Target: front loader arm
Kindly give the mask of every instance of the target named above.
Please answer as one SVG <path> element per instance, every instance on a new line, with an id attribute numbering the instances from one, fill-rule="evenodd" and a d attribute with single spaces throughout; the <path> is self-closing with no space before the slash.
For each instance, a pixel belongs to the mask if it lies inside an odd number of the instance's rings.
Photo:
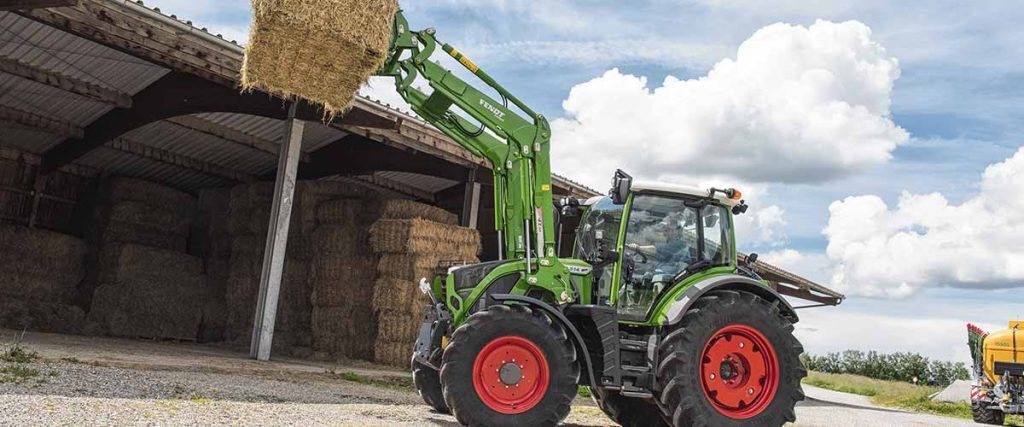
<path id="1" fill-rule="evenodd" d="M 509 258 L 525 259 L 529 270 L 526 279 L 531 283 L 544 282 L 547 287 L 556 287 L 570 295 L 572 291 L 567 282 L 562 286 L 554 285 L 556 270 L 564 269 L 556 255 L 550 164 L 550 127 L 545 117 L 536 113 L 453 47 L 438 42 L 433 29 L 409 32 L 406 18 L 399 12 L 396 17 L 388 62 L 377 75 L 394 77 L 397 91 L 418 115 L 473 153 L 491 162 L 494 180 L 495 226 L 502 240 L 501 245 Z M 471 85 L 430 58 L 439 48 L 459 62 L 476 77 L 499 96 L 497 100 Z M 419 77 L 428 82 L 432 91 L 428 94 L 414 85 Z M 510 108 L 510 101 L 523 115 Z M 563 292 L 555 292 L 562 299 Z"/>

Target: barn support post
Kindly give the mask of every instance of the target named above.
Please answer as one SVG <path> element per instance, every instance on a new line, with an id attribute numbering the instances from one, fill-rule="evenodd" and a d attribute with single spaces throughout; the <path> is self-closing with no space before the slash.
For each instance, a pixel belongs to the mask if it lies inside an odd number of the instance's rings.
<path id="1" fill-rule="evenodd" d="M 477 228 L 479 215 L 480 202 L 481 184 L 476 180 L 477 168 L 471 168 L 469 173 L 465 188 L 461 220 L 461 225 L 470 228 Z"/>
<path id="2" fill-rule="evenodd" d="M 288 118 L 285 122 L 285 133 L 280 149 L 272 208 L 268 230 L 261 276 L 260 289 L 255 314 L 253 333 L 249 356 L 262 362 L 270 359 L 276 316 L 285 261 L 287 243 L 299 162 L 305 122 L 296 119 L 297 102 L 293 100 L 289 104 Z"/>
<path id="3" fill-rule="evenodd" d="M 41 175 L 37 170 L 33 185 L 31 210 L 28 222 L 28 226 L 31 228 L 36 228 L 39 207 L 43 192 L 45 189 L 49 175 Z"/>

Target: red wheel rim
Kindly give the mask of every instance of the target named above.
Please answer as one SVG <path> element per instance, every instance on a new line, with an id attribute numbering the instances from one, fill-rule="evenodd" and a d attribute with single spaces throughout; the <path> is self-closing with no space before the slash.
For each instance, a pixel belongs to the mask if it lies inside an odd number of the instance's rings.
<path id="1" fill-rule="evenodd" d="M 504 414 L 518 414 L 528 411 L 538 404 L 545 395 L 549 382 L 549 370 L 545 356 L 535 344 L 524 338 L 516 336 L 506 336 L 494 339 L 483 348 L 477 356 L 473 368 L 473 380 L 475 391 L 484 404 L 494 411 Z"/>
<path id="2" fill-rule="evenodd" d="M 748 419 L 761 413 L 770 405 L 778 389 L 779 377 L 779 369 L 777 356 L 771 344 L 764 335 L 754 328 L 743 325 L 730 325 L 721 329 L 711 336 L 703 350 L 700 369 L 703 390 L 706 397 L 718 412 L 733 419 Z"/>

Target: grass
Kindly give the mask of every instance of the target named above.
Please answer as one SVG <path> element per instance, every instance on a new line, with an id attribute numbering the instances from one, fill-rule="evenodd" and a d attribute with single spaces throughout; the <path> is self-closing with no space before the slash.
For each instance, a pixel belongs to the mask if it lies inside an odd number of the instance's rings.
<path id="1" fill-rule="evenodd" d="M 41 357 L 36 352 L 28 350 L 22 346 L 20 340 L 17 338 L 9 344 L 5 345 L 0 353 L 0 362 L 23 364 L 32 363 L 39 359 Z"/>
<path id="2" fill-rule="evenodd" d="M 830 374 L 815 372 L 809 372 L 803 383 L 830 390 L 868 396 L 872 402 L 880 406 L 951 417 L 967 419 L 972 419 L 970 404 L 964 403 L 933 402 L 929 396 L 944 389 L 940 387 L 919 386 L 903 382 L 878 380 L 856 375 L 844 374 Z M 1017 417 L 1007 417 L 1007 425 L 1016 426 L 1024 426 L 1024 421 Z"/>
<path id="3" fill-rule="evenodd" d="M 21 384 L 31 382 L 42 382 L 46 380 L 41 379 L 41 373 L 39 370 L 20 364 L 7 365 L 9 366 L 0 367 L 0 383 L 10 383 Z"/>

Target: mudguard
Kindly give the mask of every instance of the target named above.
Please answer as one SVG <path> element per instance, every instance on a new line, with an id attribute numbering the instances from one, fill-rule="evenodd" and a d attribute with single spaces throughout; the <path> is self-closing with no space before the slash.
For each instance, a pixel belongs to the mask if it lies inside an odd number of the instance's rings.
<path id="1" fill-rule="evenodd" d="M 520 303 L 545 312 L 562 325 L 568 333 L 569 340 L 572 340 L 578 355 L 582 355 L 582 364 L 581 369 L 587 373 L 588 384 L 583 385 L 597 385 L 593 372 L 593 367 L 589 352 L 583 339 L 577 328 L 568 320 L 562 312 L 548 304 L 537 299 L 525 296 L 506 294 L 490 294 L 488 296 L 491 301 L 498 304 L 508 302 Z"/>
<path id="2" fill-rule="evenodd" d="M 752 293 L 771 302 L 778 302 L 780 311 L 793 323 L 798 322 L 799 318 L 791 304 L 782 297 L 778 292 L 759 281 L 741 275 L 729 274 L 725 275 L 712 277 L 694 284 L 685 291 L 673 302 L 666 315 L 665 326 L 673 325 L 678 323 L 696 300 L 707 293 L 716 290 L 732 290 Z"/>

